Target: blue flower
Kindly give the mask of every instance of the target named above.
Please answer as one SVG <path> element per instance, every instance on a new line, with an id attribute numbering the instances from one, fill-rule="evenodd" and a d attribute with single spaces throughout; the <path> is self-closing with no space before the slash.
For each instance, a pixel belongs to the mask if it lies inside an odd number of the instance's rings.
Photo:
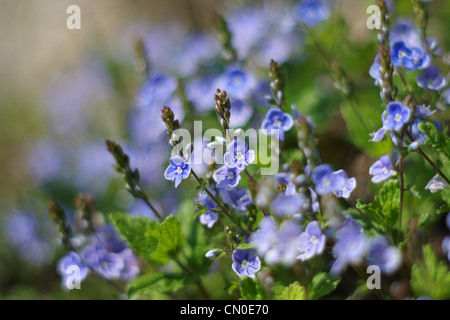
<path id="1" fill-rule="evenodd" d="M 378 85 L 379 83 L 380 76 L 379 71 L 381 67 L 379 63 L 379 54 L 377 54 L 371 67 L 369 71 L 370 76 L 374 79 L 375 79 L 375 84 Z"/>
<path id="2" fill-rule="evenodd" d="M 449 261 L 450 261 L 450 236 L 447 236 L 443 239 L 442 244 L 442 249 L 444 253 L 445 254 L 446 254 Z"/>
<path id="3" fill-rule="evenodd" d="M 409 121 L 411 117 L 411 112 L 408 106 L 404 106 L 399 102 L 390 102 L 387 106 L 387 110 L 383 112 L 382 116 L 383 128 L 387 130 L 393 130 L 398 131 L 402 129 Z"/>
<path id="4" fill-rule="evenodd" d="M 156 102 L 164 101 L 170 98 L 170 97 L 175 91 L 178 85 L 177 79 L 171 76 L 163 74 L 158 74 L 156 75 L 152 75 L 143 85 L 139 91 L 136 103 L 137 107 L 142 108 L 150 107 Z"/>
<path id="5" fill-rule="evenodd" d="M 236 139 L 227 146 L 227 151 L 224 155 L 224 162 L 226 166 L 232 168 L 236 168 L 242 171 L 244 170 L 246 166 L 251 164 L 255 159 L 255 154 L 253 150 L 249 150 L 246 142 L 240 139 Z"/>
<path id="6" fill-rule="evenodd" d="M 402 40 L 393 44 L 391 49 L 392 63 L 396 66 L 401 66 L 408 70 L 419 70 L 427 68 L 429 65 L 431 60 L 425 49 L 421 47 L 408 47 Z"/>
<path id="7" fill-rule="evenodd" d="M 221 88 L 221 90 L 225 90 L 229 96 L 233 98 L 240 99 L 245 99 L 250 96 L 251 92 L 255 88 L 257 83 L 254 75 L 250 72 L 243 69 L 238 66 L 230 66 L 221 77 L 217 80 L 216 87 Z"/>
<path id="8" fill-rule="evenodd" d="M 302 231 L 301 226 L 297 223 L 291 220 L 287 220 L 282 223 L 277 233 L 276 237 L 269 250 L 267 250 L 264 256 L 265 261 L 269 264 L 282 264 L 288 266 L 294 264 L 299 253 L 299 237 Z"/>
<path id="9" fill-rule="evenodd" d="M 247 211 L 247 207 L 251 204 L 253 203 L 253 201 L 250 194 L 248 190 L 239 188 L 235 188 L 233 189 L 220 189 L 220 191 L 223 201 L 227 204 L 231 206 L 235 209 L 239 211 L 243 212 Z"/>
<path id="10" fill-rule="evenodd" d="M 231 102 L 231 107 L 232 105 L 230 116 L 230 125 L 229 123 L 230 128 L 236 128 L 241 127 L 247 124 L 248 120 L 249 121 L 253 114 L 253 108 L 247 101 L 240 99 L 233 99 L 232 97 Z"/>
<path id="11" fill-rule="evenodd" d="M 208 228 L 212 228 L 219 218 L 218 213 L 211 210 L 217 208 L 217 206 L 215 202 L 211 199 L 207 193 L 201 193 L 197 199 L 196 198 L 196 202 L 209 209 L 211 209 L 199 216 L 199 221 L 202 225 L 206 225 Z M 217 193 L 213 190 L 208 190 L 214 195 Z"/>
<path id="12" fill-rule="evenodd" d="M 291 175 L 286 173 L 278 173 L 280 174 L 276 174 L 275 179 L 276 179 L 276 183 L 275 187 L 279 187 L 277 186 L 281 183 L 285 185 L 286 185 L 286 189 L 284 192 L 285 195 L 292 195 L 296 193 L 295 183 L 294 185 L 293 180 L 293 179 Z"/>
<path id="13" fill-rule="evenodd" d="M 213 93 L 215 89 L 213 77 L 209 76 L 203 76 L 203 77 L 191 79 L 186 84 L 185 91 L 186 89 L 186 95 L 189 101 L 191 101 L 194 108 L 200 113 L 204 113 L 208 111 L 213 110 L 215 105 L 214 101 L 208 93 Z"/>
<path id="14" fill-rule="evenodd" d="M 389 242 L 385 236 L 377 236 L 369 240 L 367 245 L 368 247 L 368 256 L 367 260 L 369 265 L 376 265 L 380 267 L 381 271 L 386 274 L 391 274 L 395 272 L 399 267 L 401 262 L 401 258 L 400 254 L 398 250 L 395 246 L 389 246 Z"/>
<path id="15" fill-rule="evenodd" d="M 392 163 L 390 158 L 389 155 L 384 155 L 386 156 L 383 156 L 378 160 L 370 167 L 369 172 L 369 173 L 374 176 L 372 178 L 372 182 L 377 183 L 387 180 L 392 176 L 396 173 L 395 172 L 392 166 Z"/>
<path id="16" fill-rule="evenodd" d="M 336 176 L 340 176 L 345 179 L 345 184 L 339 189 L 333 190 L 333 193 L 338 197 L 344 198 L 347 199 L 349 198 L 351 193 L 354 189 L 356 186 L 356 180 L 354 177 L 350 178 L 349 179 L 347 173 L 343 170 L 339 170 L 333 173 Z"/>
<path id="17" fill-rule="evenodd" d="M 425 189 L 430 190 L 431 193 L 434 193 L 442 189 L 448 189 L 448 186 L 445 181 L 443 181 L 441 177 L 437 174 L 426 184 Z"/>
<path id="18" fill-rule="evenodd" d="M 278 237 L 277 231 L 277 227 L 272 217 L 268 216 L 263 218 L 259 224 L 258 230 L 252 234 L 250 240 L 254 245 L 259 255 L 264 256 L 266 253 L 273 245 L 277 241 Z"/>
<path id="19" fill-rule="evenodd" d="M 424 70 L 422 74 L 417 77 L 417 83 L 420 87 L 424 89 L 435 90 L 440 90 L 446 86 L 446 78 L 440 75 L 439 73 L 439 69 L 435 66 L 431 66 Z"/>
<path id="20" fill-rule="evenodd" d="M 414 109 L 414 114 L 416 117 L 424 119 L 430 116 L 434 113 L 436 112 L 436 110 L 432 111 L 430 110 L 430 106 L 426 107 L 424 106 L 426 105 L 416 105 Z"/>
<path id="21" fill-rule="evenodd" d="M 297 194 L 289 195 L 281 194 L 272 201 L 271 206 L 271 210 L 277 215 L 282 217 L 291 216 L 291 217 L 299 213 L 303 212 L 304 206 L 306 202 L 306 197 L 302 194 Z"/>
<path id="22" fill-rule="evenodd" d="M 240 173 L 241 171 L 235 167 L 231 168 L 226 166 L 223 166 L 217 170 L 213 173 L 213 178 L 215 181 L 218 188 L 223 188 L 230 189 L 235 188 L 238 184 L 241 178 Z"/>
<path id="23" fill-rule="evenodd" d="M 174 181 L 175 179 L 175 187 L 177 187 L 183 179 L 185 179 L 189 177 L 191 171 L 191 167 L 190 164 L 186 163 L 185 162 L 181 157 L 177 156 L 174 156 L 170 158 L 170 164 L 167 168 L 164 174 L 165 178 L 168 180 Z"/>
<path id="24" fill-rule="evenodd" d="M 337 191 L 341 190 L 345 185 L 347 181 L 343 175 L 334 173 L 330 165 L 324 164 L 315 168 L 312 172 L 311 178 L 313 183 L 315 184 L 315 192 L 319 195 L 325 195 Z"/>
<path id="25" fill-rule="evenodd" d="M 233 263 L 232 266 L 233 271 L 240 277 L 247 277 L 254 278 L 256 273 L 260 270 L 261 265 L 259 257 L 255 254 L 253 250 L 250 249 L 246 250 L 237 249 L 233 251 L 232 256 Z"/>
<path id="26" fill-rule="evenodd" d="M 296 258 L 304 261 L 309 259 L 316 255 L 320 255 L 323 251 L 325 247 L 326 241 L 326 236 L 322 232 L 319 226 L 317 221 L 311 221 L 307 226 L 304 232 L 300 235 L 298 249 L 300 253 Z"/>
<path id="27" fill-rule="evenodd" d="M 359 263 L 363 258 L 366 245 L 366 239 L 363 233 L 362 227 L 359 223 L 348 217 L 347 217 L 343 227 L 335 233 L 337 241 L 334 246 L 332 252 L 336 259 L 332 265 L 331 272 L 337 274 L 342 272 L 348 264 L 352 264 Z"/>
<path id="28" fill-rule="evenodd" d="M 79 274 L 80 278 L 78 280 L 81 282 L 87 277 L 89 269 L 83 262 L 80 256 L 76 252 L 72 251 L 65 256 L 60 259 L 57 264 L 57 272 L 62 276 L 63 285 L 66 285 L 67 279 L 74 274 L 74 270 L 70 268 L 76 267 L 80 268 L 79 269 Z"/>
<path id="29" fill-rule="evenodd" d="M 330 7 L 327 1 L 321 0 L 302 0 L 296 5 L 295 12 L 298 19 L 305 24 L 310 27 L 314 27 L 320 22 L 327 20 L 329 17 L 331 12 Z"/>
<path id="30" fill-rule="evenodd" d="M 268 135 L 274 134 L 278 135 L 280 140 L 284 140 L 284 132 L 289 130 L 293 127 L 294 122 L 292 118 L 288 113 L 284 113 L 278 108 L 271 108 L 267 113 L 262 123 L 261 128 L 267 130 Z"/>
<path id="31" fill-rule="evenodd" d="M 125 249 L 119 253 L 120 257 L 122 258 L 124 262 L 124 266 L 120 273 L 120 278 L 125 281 L 129 281 L 139 275 L 140 271 L 138 260 L 131 249 L 132 248 L 127 248 Z"/>

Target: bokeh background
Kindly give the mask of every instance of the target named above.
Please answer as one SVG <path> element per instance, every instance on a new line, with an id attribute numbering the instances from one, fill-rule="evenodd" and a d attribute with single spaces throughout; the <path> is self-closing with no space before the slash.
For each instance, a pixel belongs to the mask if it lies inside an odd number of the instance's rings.
<path id="1" fill-rule="evenodd" d="M 183 49 L 192 31 L 213 33 L 213 18 L 215 11 L 227 15 L 244 7 L 261 6 L 263 1 L 177 0 L 83 0 L 1 0 L 0 16 L 0 299 L 29 299 L 116 298 L 120 296 L 105 285 L 102 279 L 90 277 L 83 284 L 83 290 L 65 291 L 55 268 L 57 261 L 64 253 L 57 240 L 56 232 L 47 214 L 47 202 L 53 198 L 64 204 L 68 210 L 75 211 L 75 199 L 79 193 L 94 195 L 98 211 L 105 212 L 121 210 L 151 215 L 139 202 L 135 202 L 124 189 L 123 182 L 112 168 L 113 160 L 106 150 L 103 140 L 110 138 L 126 143 L 139 134 L 134 132 L 132 112 L 143 78 L 135 52 L 136 41 L 141 38 L 148 47 L 150 59 L 155 69 L 168 69 L 177 76 L 173 69 L 186 67 L 183 63 L 175 64 L 168 57 Z M 379 128 L 379 108 L 373 113 L 371 106 L 380 106 L 379 92 L 368 72 L 377 51 L 376 32 L 366 28 L 366 8 L 374 1 L 354 0 L 334 1 L 334 12 L 330 20 L 315 33 L 323 46 L 344 68 L 357 85 L 359 99 L 357 107 L 365 125 L 356 124 L 354 111 L 334 89 L 328 68 L 309 39 L 300 33 L 291 44 L 294 53 L 285 63 L 287 74 L 287 100 L 313 119 L 318 129 L 324 160 L 337 168 L 343 168 L 359 181 L 355 197 L 370 198 L 367 170 L 377 157 L 390 148 L 387 144 L 370 145 L 368 134 Z M 148 192 L 156 198 L 159 206 L 170 212 L 177 209 L 172 197 L 193 198 L 193 193 L 174 192 L 170 182 L 165 181 L 162 175 L 169 153 L 164 139 L 156 135 L 155 140 L 162 141 L 145 147 L 131 147 L 127 150 L 135 156 L 134 165 L 141 169 Z M 436 0 L 428 6 L 431 18 L 429 29 L 444 49 L 450 47 L 449 23 L 450 9 L 446 0 Z M 67 30 L 66 25 L 66 9 L 71 3 L 81 7 L 81 30 Z M 395 1 L 399 13 L 413 17 L 408 1 Z M 417 185 L 424 186 L 429 179 L 430 170 L 424 167 L 424 174 L 415 176 Z M 256 112 L 250 123 L 258 125 L 264 112 Z M 262 65 L 257 65 L 259 79 L 268 79 Z M 250 25 L 265 22 L 249 20 Z M 282 4 L 296 1 L 273 1 Z M 186 114 L 186 120 L 194 120 L 192 116 Z"/>

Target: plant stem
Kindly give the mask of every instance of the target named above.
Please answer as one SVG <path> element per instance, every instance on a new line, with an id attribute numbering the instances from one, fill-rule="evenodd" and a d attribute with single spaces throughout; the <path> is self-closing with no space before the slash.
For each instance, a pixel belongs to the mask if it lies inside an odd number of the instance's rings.
<path id="1" fill-rule="evenodd" d="M 397 243 L 400 243 L 401 239 L 402 217 L 403 206 L 404 186 L 404 159 L 402 149 L 404 137 L 405 129 L 403 129 L 400 139 L 399 144 L 399 171 L 400 193 L 399 211 L 398 222 L 398 230 Z"/>

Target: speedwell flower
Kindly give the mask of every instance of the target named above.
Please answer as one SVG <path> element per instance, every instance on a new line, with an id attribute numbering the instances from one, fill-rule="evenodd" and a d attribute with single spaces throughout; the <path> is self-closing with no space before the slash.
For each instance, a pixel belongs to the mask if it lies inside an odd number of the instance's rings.
<path id="1" fill-rule="evenodd" d="M 174 156 L 169 159 L 170 163 L 166 170 L 164 175 L 167 180 L 175 181 L 175 187 L 177 187 L 183 179 L 185 179 L 190 176 L 191 168 L 190 164 L 186 163 L 185 162 L 180 156 Z"/>

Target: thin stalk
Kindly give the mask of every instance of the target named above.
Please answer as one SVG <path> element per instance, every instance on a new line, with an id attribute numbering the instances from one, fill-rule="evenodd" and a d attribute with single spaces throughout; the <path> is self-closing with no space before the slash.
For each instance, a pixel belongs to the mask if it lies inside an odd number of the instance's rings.
<path id="1" fill-rule="evenodd" d="M 399 171 L 400 193 L 399 211 L 398 222 L 398 232 L 397 243 L 400 243 L 401 239 L 402 217 L 403 208 L 404 186 L 404 158 L 403 153 L 401 149 L 403 145 L 403 142 L 405 130 L 404 128 L 401 134 L 399 145 Z"/>

